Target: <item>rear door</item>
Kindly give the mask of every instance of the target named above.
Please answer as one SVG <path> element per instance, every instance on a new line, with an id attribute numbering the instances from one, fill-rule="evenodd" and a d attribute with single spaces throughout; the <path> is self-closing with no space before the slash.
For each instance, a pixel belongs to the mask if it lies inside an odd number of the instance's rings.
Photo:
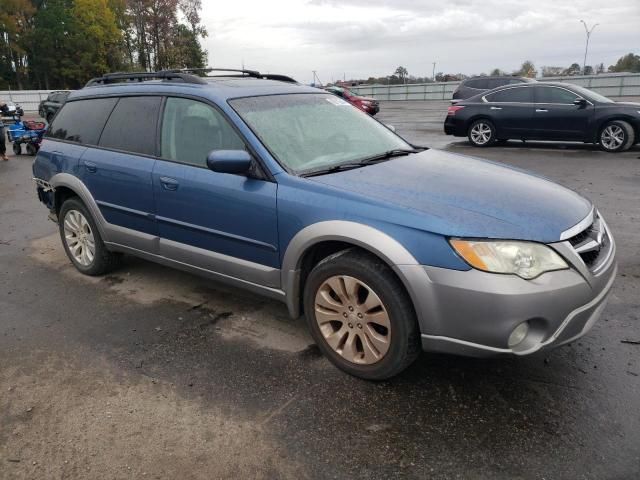
<path id="1" fill-rule="evenodd" d="M 563 87 L 536 85 L 535 90 L 535 106 L 533 126 L 536 138 L 552 140 L 572 140 L 581 141 L 585 139 L 588 126 L 594 113 L 594 106 L 589 102 L 585 105 L 575 105 L 574 101 L 581 97 L 577 94 Z"/>
<path id="2" fill-rule="evenodd" d="M 485 110 L 492 120 L 497 130 L 497 138 L 502 139 L 514 139 L 529 138 L 531 133 L 531 125 L 534 107 L 533 102 L 533 91 L 530 86 L 519 86 L 507 87 L 492 93 L 487 94 L 483 98 L 486 103 Z"/>
<path id="3" fill-rule="evenodd" d="M 157 248 L 157 227 L 153 217 L 154 207 L 152 174 L 157 147 L 156 138 L 157 124 L 162 97 L 156 96 L 133 96 L 119 98 L 105 125 L 97 145 L 88 148 L 82 157 L 80 163 L 81 178 L 95 199 L 102 214 L 108 223 L 125 229 L 114 229 L 115 238 L 109 238 L 116 243 L 124 243 L 133 248 L 154 253 Z"/>

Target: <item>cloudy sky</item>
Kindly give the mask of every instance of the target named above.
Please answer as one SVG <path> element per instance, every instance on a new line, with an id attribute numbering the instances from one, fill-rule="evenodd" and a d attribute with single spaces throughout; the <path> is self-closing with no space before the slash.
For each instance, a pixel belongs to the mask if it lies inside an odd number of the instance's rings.
<path id="1" fill-rule="evenodd" d="M 438 72 L 468 74 L 486 72 L 497 67 L 510 72 L 528 58 L 537 66 L 566 66 L 574 62 L 582 63 L 586 33 L 579 20 L 584 19 L 588 24 L 599 23 L 591 38 L 587 64 L 605 62 L 605 67 L 630 50 L 640 54 L 640 0 L 438 0 L 231 0 L 219 1 L 203 0 L 203 22 L 210 34 L 204 41 L 211 66 L 240 67 L 244 61 L 245 67 L 267 72 L 289 74 L 305 84 L 312 80 L 313 69 L 324 83 L 342 78 L 364 78 L 391 74 L 398 65 L 403 65 L 414 76 L 430 76 L 434 60 Z"/>

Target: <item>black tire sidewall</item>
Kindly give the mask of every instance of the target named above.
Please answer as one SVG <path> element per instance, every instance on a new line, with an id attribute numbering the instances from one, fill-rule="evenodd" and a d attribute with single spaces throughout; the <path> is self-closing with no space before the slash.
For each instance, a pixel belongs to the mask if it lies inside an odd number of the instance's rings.
<path id="1" fill-rule="evenodd" d="M 62 243 L 68 257 L 76 268 L 82 273 L 88 275 L 98 275 L 104 270 L 103 259 L 105 255 L 106 248 L 103 242 L 98 229 L 96 223 L 86 207 L 76 196 L 65 201 L 62 206 L 59 213 L 59 230 Z M 85 217 L 91 228 L 94 239 L 95 249 L 95 253 L 93 261 L 89 266 L 85 266 L 77 262 L 73 257 L 65 240 L 64 227 L 64 221 L 66 214 L 71 210 L 77 210 Z"/>
<path id="2" fill-rule="evenodd" d="M 470 124 L 468 128 L 467 133 L 468 140 L 470 144 L 476 147 L 482 148 L 487 147 L 495 143 L 496 139 L 496 130 L 494 124 L 489 120 L 485 118 L 482 118 L 475 120 Z M 491 130 L 491 138 L 484 144 L 478 144 L 473 141 L 471 135 L 471 131 L 476 124 L 483 123 L 487 125 Z"/>
<path id="3" fill-rule="evenodd" d="M 369 380 L 383 380 L 395 375 L 407 367 L 415 357 L 411 343 L 416 340 L 417 322 L 412 304 L 401 283 L 389 268 L 380 261 L 369 255 L 354 255 L 348 250 L 333 255 L 319 263 L 308 276 L 303 294 L 305 317 L 313 339 L 327 358 L 340 369 L 352 375 Z M 347 361 L 332 349 L 326 342 L 315 319 L 314 308 L 316 292 L 325 280 L 334 275 L 347 275 L 359 279 L 373 289 L 380 298 L 388 312 L 391 324 L 391 345 L 383 359 L 371 365 L 359 365 Z"/>

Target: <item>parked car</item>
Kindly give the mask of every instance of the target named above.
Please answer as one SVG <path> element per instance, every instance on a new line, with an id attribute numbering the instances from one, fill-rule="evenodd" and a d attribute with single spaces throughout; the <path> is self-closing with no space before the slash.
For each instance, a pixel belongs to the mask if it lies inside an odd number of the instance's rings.
<path id="1" fill-rule="evenodd" d="M 467 136 L 473 146 L 484 147 L 511 139 L 570 141 L 599 144 L 605 152 L 623 152 L 640 140 L 640 103 L 616 102 L 583 87 L 562 83 L 541 83 L 504 87 L 474 97 L 449 107 L 444 127 L 446 135 Z"/>
<path id="2" fill-rule="evenodd" d="M 346 88 L 338 86 L 334 86 L 328 87 L 325 90 L 347 101 L 361 110 L 373 116 L 379 112 L 379 103 L 376 99 L 368 97 L 362 97 L 355 94 Z"/>
<path id="3" fill-rule="evenodd" d="M 52 123 L 32 168 L 38 196 L 58 224 L 62 244 L 72 264 L 85 275 L 101 275 L 117 267 L 125 252 L 281 300 L 295 319 L 303 313 L 312 336 L 329 360 L 346 372 L 367 379 L 384 379 L 399 373 L 417 357 L 420 349 L 471 355 L 525 355 L 575 340 L 590 330 L 605 306 L 617 269 L 614 240 L 601 214 L 589 200 L 544 178 L 482 160 L 414 146 L 371 117 L 333 95 L 272 76 L 250 71 L 244 78 L 219 76 L 213 79 L 172 72 L 106 75 L 71 95 Z"/>
<path id="4" fill-rule="evenodd" d="M 479 94 L 502 86 L 525 83 L 532 83 L 537 80 L 525 77 L 507 76 L 479 76 L 462 80 L 452 95 L 452 103 L 456 103 L 459 101 L 475 96 Z"/>
<path id="5" fill-rule="evenodd" d="M 43 100 L 40 102 L 38 110 L 41 117 L 47 120 L 48 123 L 51 123 L 51 121 L 57 112 L 65 102 L 70 92 L 70 91 L 65 90 L 50 92 L 45 100 Z"/>

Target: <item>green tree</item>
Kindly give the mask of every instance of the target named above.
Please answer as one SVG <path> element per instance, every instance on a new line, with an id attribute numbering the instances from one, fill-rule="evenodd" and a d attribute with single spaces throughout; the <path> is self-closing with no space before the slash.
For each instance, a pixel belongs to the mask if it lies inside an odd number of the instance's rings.
<path id="1" fill-rule="evenodd" d="M 573 63 L 564 71 L 564 75 L 572 76 L 576 75 L 580 75 L 581 71 L 581 66 L 577 63 Z"/>
<path id="2" fill-rule="evenodd" d="M 2 74 L 2 83 L 15 85 L 19 88 L 24 88 L 28 79 L 28 39 L 36 9 L 30 0 L 0 0 L 0 62 Z"/>
<path id="3" fill-rule="evenodd" d="M 611 72 L 631 72 L 635 73 L 640 72 L 640 55 L 630 53 L 625 55 L 618 60 L 615 65 L 610 66 L 608 70 Z"/>
<path id="4" fill-rule="evenodd" d="M 533 63 L 529 60 L 528 60 L 524 62 L 523 63 L 521 67 L 516 73 L 521 76 L 526 77 L 532 78 L 536 77 L 537 73 L 537 72 Z"/>
<path id="5" fill-rule="evenodd" d="M 395 70 L 394 74 L 398 77 L 400 78 L 402 84 L 405 81 L 408 76 L 408 71 L 405 67 L 401 66 L 400 66 Z"/>

